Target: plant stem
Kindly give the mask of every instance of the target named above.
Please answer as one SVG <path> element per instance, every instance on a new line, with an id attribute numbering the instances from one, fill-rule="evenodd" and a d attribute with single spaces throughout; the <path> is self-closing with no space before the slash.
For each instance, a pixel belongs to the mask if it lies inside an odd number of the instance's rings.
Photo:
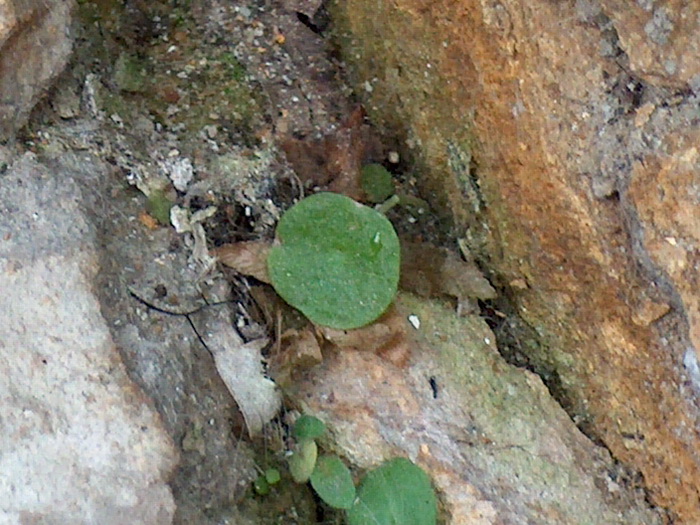
<path id="1" fill-rule="evenodd" d="M 388 211 L 399 203 L 400 199 L 398 195 L 395 194 L 392 196 L 383 203 L 377 206 L 376 206 L 375 210 L 385 215 Z"/>

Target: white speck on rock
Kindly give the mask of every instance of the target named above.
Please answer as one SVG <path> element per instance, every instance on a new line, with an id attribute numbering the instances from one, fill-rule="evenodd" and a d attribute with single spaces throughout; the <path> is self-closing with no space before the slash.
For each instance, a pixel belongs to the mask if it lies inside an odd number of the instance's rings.
<path id="1" fill-rule="evenodd" d="M 417 330 L 419 329 L 421 324 L 420 320 L 418 316 L 414 314 L 412 314 L 408 316 L 408 320 L 411 325 Z"/>
<path id="2" fill-rule="evenodd" d="M 189 218 L 189 211 L 179 206 L 173 206 L 170 211 L 170 220 L 172 225 L 174 226 L 177 233 L 183 233 L 191 231 L 191 226 Z"/>
<path id="3" fill-rule="evenodd" d="M 189 158 L 174 158 L 166 160 L 164 164 L 164 169 L 173 183 L 173 184 L 177 190 L 182 192 L 186 191 L 188 185 L 192 180 L 194 176 L 194 171 L 193 166 Z"/>
<path id="4" fill-rule="evenodd" d="M 683 361 L 683 365 L 686 370 L 691 381 L 696 390 L 700 390 L 700 367 L 695 349 L 690 346 L 686 351 L 684 355 Z"/>

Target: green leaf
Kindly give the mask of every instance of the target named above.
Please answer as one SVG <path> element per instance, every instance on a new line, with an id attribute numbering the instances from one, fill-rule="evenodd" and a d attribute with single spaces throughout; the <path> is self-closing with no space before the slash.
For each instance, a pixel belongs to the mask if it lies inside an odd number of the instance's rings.
<path id="1" fill-rule="evenodd" d="M 324 423 L 316 417 L 308 415 L 303 415 L 298 418 L 294 425 L 292 432 L 293 437 L 298 440 L 307 439 L 316 439 L 325 433 L 326 427 Z"/>
<path id="2" fill-rule="evenodd" d="M 259 476 L 254 480 L 253 485 L 255 492 L 259 495 L 263 496 L 269 494 L 270 490 L 269 484 L 264 476 Z"/>
<path id="3" fill-rule="evenodd" d="M 311 485 L 322 500 L 330 506 L 335 508 L 348 509 L 352 506 L 356 493 L 350 471 L 337 456 L 323 456 L 317 459 L 316 466 L 310 478 Z"/>
<path id="4" fill-rule="evenodd" d="M 407 459 L 397 458 L 388 461 L 365 476 L 359 487 L 356 501 L 348 512 L 348 525 L 432 525 L 436 524 L 437 509 L 435 495 L 428 476 L 424 471 Z"/>
<path id="5" fill-rule="evenodd" d="M 273 247 L 268 257 L 268 268 L 273 287 L 285 301 L 301 311 L 312 321 L 318 324 L 339 329 L 357 328 L 370 323 L 380 316 L 393 301 L 398 286 L 400 256 L 399 241 L 392 225 L 382 214 L 345 196 L 331 193 L 320 193 L 304 199 L 288 210 L 281 219 L 277 228 L 277 236 L 281 244 Z"/>
<path id="6" fill-rule="evenodd" d="M 302 440 L 297 446 L 294 452 L 289 458 L 289 462 L 290 472 L 295 482 L 300 483 L 306 483 L 309 479 L 316 465 L 317 453 L 317 446 L 314 440 Z"/>
<path id="7" fill-rule="evenodd" d="M 281 478 L 279 470 L 275 468 L 268 468 L 264 474 L 265 479 L 269 485 L 273 485 L 279 482 Z"/>
<path id="8" fill-rule="evenodd" d="M 393 185 L 391 173 L 379 164 L 370 164 L 362 167 L 361 178 L 361 184 L 363 189 L 367 194 L 371 202 L 378 203 L 382 202 L 394 194 L 395 190 Z"/>

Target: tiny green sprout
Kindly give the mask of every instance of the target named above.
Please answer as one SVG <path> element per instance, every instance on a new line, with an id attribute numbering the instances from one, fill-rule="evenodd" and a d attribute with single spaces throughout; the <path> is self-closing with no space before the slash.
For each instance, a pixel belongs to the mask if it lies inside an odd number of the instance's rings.
<path id="1" fill-rule="evenodd" d="M 313 416 L 307 415 L 302 415 L 297 420 L 292 429 L 292 435 L 297 443 L 288 461 L 291 474 L 295 482 L 300 483 L 304 483 L 308 481 L 312 474 L 316 466 L 318 450 L 315 440 L 326 432 L 326 425 L 319 419 Z"/>
<path id="2" fill-rule="evenodd" d="M 264 477 L 269 485 L 274 485 L 279 482 L 281 478 L 279 470 L 275 468 L 267 468 L 264 473 Z"/>
<path id="3" fill-rule="evenodd" d="M 388 307 L 395 297 L 399 281 L 400 254 L 399 241 L 393 226 L 384 215 L 345 196 L 332 193 L 319 193 L 303 199 L 284 214 L 278 225 L 276 233 L 278 242 L 270 251 L 267 261 L 271 282 L 278 294 L 288 303 L 302 312 L 314 323 L 339 329 L 359 328 L 376 320 Z"/>
<path id="4" fill-rule="evenodd" d="M 304 415 L 298 419 L 292 431 L 298 442 L 289 460 L 290 471 L 295 482 L 300 483 L 309 482 L 321 500 L 331 507 L 346 510 L 349 525 L 435 525 L 437 518 L 437 503 L 435 493 L 428 475 L 419 467 L 406 458 L 393 458 L 367 473 L 356 490 L 350 471 L 338 456 L 332 455 L 318 456 L 318 449 L 314 439 L 325 433 L 325 424 L 313 416 Z"/>
<path id="5" fill-rule="evenodd" d="M 318 449 L 314 440 L 310 439 L 304 439 L 297 444 L 292 454 L 289 458 L 289 466 L 292 477 L 296 483 L 306 483 L 311 476 L 315 467 L 318 453 Z"/>
<path id="6" fill-rule="evenodd" d="M 302 415 L 296 421 L 292 430 L 293 437 L 298 440 L 307 439 L 316 439 L 325 433 L 326 427 L 324 423 L 319 419 L 313 416 L 307 415 Z"/>
<path id="7" fill-rule="evenodd" d="M 361 185 L 371 202 L 375 203 L 379 203 L 383 202 L 395 193 L 395 189 L 392 181 L 392 177 L 390 172 L 380 164 L 368 164 L 363 167 L 361 171 Z"/>
<path id="8" fill-rule="evenodd" d="M 260 475 L 256 478 L 253 483 L 253 487 L 256 493 L 257 494 L 263 496 L 269 494 L 270 490 L 269 482 L 266 480 L 265 476 Z"/>

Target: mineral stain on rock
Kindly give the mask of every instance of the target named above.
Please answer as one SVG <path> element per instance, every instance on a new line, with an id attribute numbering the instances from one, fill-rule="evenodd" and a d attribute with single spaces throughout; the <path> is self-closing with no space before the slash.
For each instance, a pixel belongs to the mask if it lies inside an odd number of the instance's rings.
<path id="1" fill-rule="evenodd" d="M 651 499 L 682 523 L 695 523 L 700 507 L 694 487 L 700 485 L 700 463 L 692 451 L 698 448 L 697 390 L 684 387 L 689 379 L 682 361 L 688 347 L 700 348 L 696 253 L 698 246 L 695 191 L 688 186 L 700 169 L 693 153 L 696 117 L 692 89 L 700 69 L 697 18 L 689 14 L 690 4 L 655 2 L 651 8 L 617 1 L 564 3 L 503 1 L 498 3 L 436 2 L 427 9 L 421 2 L 383 3 L 356 1 L 331 3 L 335 32 L 372 119 L 384 129 L 406 138 L 407 150 L 423 166 L 421 184 L 428 193 L 433 191 L 467 233 L 473 254 L 506 282 L 526 282 L 528 286 L 510 290 L 520 317 L 540 334 L 540 343 L 527 349 L 532 367 L 557 371 L 570 414 L 618 458 L 643 474 Z M 449 147 L 468 143 L 485 205 L 476 212 L 472 201 L 463 197 L 463 179 L 455 178 Z M 644 441 L 631 448 L 622 433 L 644 434 Z M 653 313 L 644 313 L 648 304 L 662 305 Z M 371 80 L 372 92 L 360 88 Z"/>

